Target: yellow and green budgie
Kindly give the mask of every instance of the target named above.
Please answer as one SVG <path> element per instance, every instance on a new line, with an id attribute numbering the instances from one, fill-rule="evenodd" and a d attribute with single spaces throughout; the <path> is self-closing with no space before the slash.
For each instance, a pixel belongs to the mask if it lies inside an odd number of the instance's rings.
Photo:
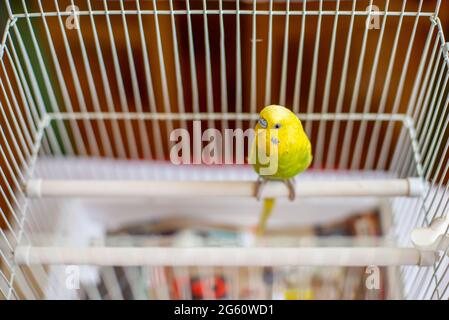
<path id="1" fill-rule="evenodd" d="M 277 105 L 271 105 L 264 107 L 260 114 L 259 120 L 255 128 L 255 137 L 252 147 L 250 157 L 250 162 L 259 176 L 256 192 L 257 199 L 260 199 L 262 190 L 267 181 L 272 180 L 279 180 L 284 182 L 287 186 L 289 190 L 289 200 L 295 200 L 295 185 L 293 179 L 294 177 L 308 168 L 312 161 L 312 150 L 310 141 L 306 134 L 300 121 L 294 113 L 285 107 Z M 260 219 L 257 231 L 257 235 L 262 235 L 265 229 L 266 222 L 274 207 L 275 199 L 267 197 L 264 201 L 264 207 Z"/>

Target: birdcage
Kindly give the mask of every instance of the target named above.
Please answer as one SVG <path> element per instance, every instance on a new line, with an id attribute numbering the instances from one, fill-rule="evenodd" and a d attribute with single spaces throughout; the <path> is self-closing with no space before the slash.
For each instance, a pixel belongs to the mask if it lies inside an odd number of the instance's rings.
<path id="1" fill-rule="evenodd" d="M 0 49 L 0 194 L 0 297 L 7 299 L 221 299 L 232 298 L 301 299 L 326 298 L 365 299 L 445 299 L 449 298 L 448 249 L 449 56 L 440 19 L 446 1 L 235 0 L 5 1 Z M 285 185 L 270 181 L 262 195 L 278 199 L 264 237 L 257 239 L 252 231 L 263 204 L 255 199 L 257 175 L 247 163 L 238 163 L 230 141 L 214 145 L 217 155 L 232 151 L 225 162 L 205 153 L 204 131 L 211 129 L 214 135 L 230 130 L 253 128 L 263 107 L 270 104 L 285 105 L 297 114 L 313 144 L 313 165 L 296 179 L 296 201 L 289 202 Z M 178 128 L 190 136 L 192 160 L 173 164 L 173 133 Z M 352 225 L 325 226 L 364 212 L 372 212 L 367 218 L 352 220 Z"/>

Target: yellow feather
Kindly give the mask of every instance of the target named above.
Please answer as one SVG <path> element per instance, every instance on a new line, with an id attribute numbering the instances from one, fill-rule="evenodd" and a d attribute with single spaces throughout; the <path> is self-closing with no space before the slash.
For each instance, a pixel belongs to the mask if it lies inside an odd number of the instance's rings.
<path id="1" fill-rule="evenodd" d="M 271 214 L 274 207 L 275 202 L 275 198 L 266 198 L 264 199 L 263 210 L 260 217 L 260 218 L 256 233 L 257 236 L 261 236 L 264 234 L 266 226 L 268 219 Z"/>
<path id="2" fill-rule="evenodd" d="M 252 151 L 250 157 L 252 161 L 255 171 L 260 174 L 262 168 L 268 167 L 268 164 L 258 159 L 259 154 L 263 154 L 270 158 L 270 151 L 276 150 L 278 158 L 277 171 L 272 174 L 263 176 L 268 179 L 288 179 L 293 177 L 307 169 L 312 161 L 312 155 L 311 144 L 302 126 L 301 121 L 297 118 L 295 114 L 285 107 L 275 105 L 271 105 L 264 108 L 260 113 L 260 118 L 266 120 L 266 128 L 263 128 L 259 122 L 256 126 L 256 137 L 253 143 Z M 275 133 L 279 144 L 274 145 L 271 135 Z M 264 143 L 259 141 L 259 139 L 265 139 Z M 279 126 L 276 130 L 276 125 Z M 257 150 L 261 148 L 264 150 Z"/>

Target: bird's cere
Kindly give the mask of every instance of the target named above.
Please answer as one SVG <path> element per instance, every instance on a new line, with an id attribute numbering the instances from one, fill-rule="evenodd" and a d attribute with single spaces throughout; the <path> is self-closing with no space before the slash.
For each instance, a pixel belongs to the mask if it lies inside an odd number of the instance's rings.
<path id="1" fill-rule="evenodd" d="M 265 119 L 261 118 L 260 117 L 259 122 L 260 126 L 263 128 L 267 128 L 267 121 Z"/>

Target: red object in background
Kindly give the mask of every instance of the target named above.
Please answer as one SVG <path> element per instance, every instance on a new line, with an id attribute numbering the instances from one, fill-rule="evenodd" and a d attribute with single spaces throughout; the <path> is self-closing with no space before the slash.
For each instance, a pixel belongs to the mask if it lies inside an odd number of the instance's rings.
<path id="1" fill-rule="evenodd" d="M 226 282 L 224 278 L 220 276 L 215 276 L 211 278 L 199 278 L 195 277 L 190 279 L 190 284 L 192 299 L 197 299 L 212 298 L 221 299 L 226 297 L 227 293 L 227 286 Z M 173 291 L 175 299 L 180 299 L 180 290 L 183 286 L 188 285 L 189 279 L 183 278 L 184 279 L 179 278 L 173 280 Z"/>

